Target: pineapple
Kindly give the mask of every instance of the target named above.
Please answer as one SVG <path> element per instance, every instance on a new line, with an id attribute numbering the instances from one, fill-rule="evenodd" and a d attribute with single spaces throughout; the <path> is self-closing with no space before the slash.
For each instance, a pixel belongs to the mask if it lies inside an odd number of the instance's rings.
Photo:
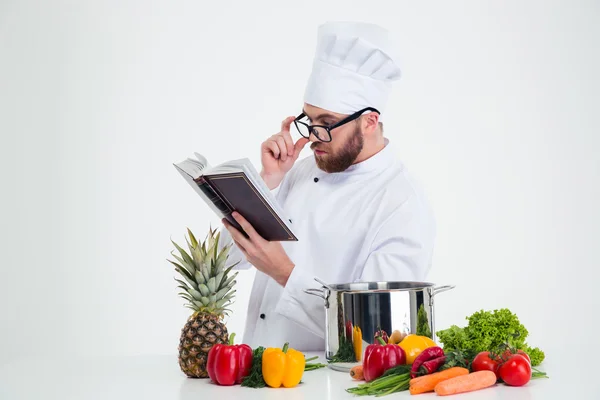
<path id="1" fill-rule="evenodd" d="M 206 366 L 209 351 L 215 343 L 228 343 L 228 332 L 223 320 L 230 310 L 225 308 L 231 304 L 235 292 L 233 288 L 236 283 L 235 278 L 238 272 L 229 277 L 230 272 L 237 263 L 225 268 L 231 244 L 219 251 L 219 235 L 211 228 L 204 242 L 199 243 L 188 227 L 187 231 L 189 236 L 186 240 L 189 250 L 189 254 L 181 247 L 171 240 L 179 253 L 170 252 L 177 261 L 169 260 L 183 279 L 175 279 L 179 284 L 178 288 L 183 290 L 178 294 L 188 302 L 185 306 L 193 310 L 181 332 L 179 347 L 179 363 L 181 370 L 190 378 L 208 378 Z"/>

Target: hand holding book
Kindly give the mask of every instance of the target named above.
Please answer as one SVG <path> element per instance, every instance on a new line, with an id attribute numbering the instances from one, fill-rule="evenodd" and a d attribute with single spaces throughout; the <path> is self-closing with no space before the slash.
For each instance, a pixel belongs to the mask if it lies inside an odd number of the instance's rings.
<path id="1" fill-rule="evenodd" d="M 241 231 L 224 219 L 223 222 L 225 227 L 229 232 L 236 245 L 244 255 L 246 259 L 251 264 L 257 269 L 271 277 L 284 288 L 295 266 L 280 243 L 276 241 L 267 241 L 259 235 L 251 224 L 241 215 L 234 211 L 232 215 L 235 221 L 242 227 Z"/>

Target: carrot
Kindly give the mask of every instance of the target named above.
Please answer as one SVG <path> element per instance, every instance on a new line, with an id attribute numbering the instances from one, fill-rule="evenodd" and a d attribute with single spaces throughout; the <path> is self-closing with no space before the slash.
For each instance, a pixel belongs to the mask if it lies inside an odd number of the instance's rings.
<path id="1" fill-rule="evenodd" d="M 431 374 L 418 377 L 410 380 L 409 392 L 412 394 L 418 394 L 435 391 L 434 390 L 437 384 L 443 381 L 457 377 L 469 374 L 469 370 L 461 367 L 453 367 L 442 371 Z"/>
<path id="2" fill-rule="evenodd" d="M 494 372 L 487 370 L 483 370 L 467 374 L 469 375 L 460 376 L 438 383 L 435 387 L 436 394 L 441 396 L 450 395 L 467 392 L 483 389 L 492 386 L 496 383 L 497 378 Z"/>
<path id="3" fill-rule="evenodd" d="M 358 366 L 354 366 L 350 371 L 350 376 L 355 380 L 364 380 L 363 365 L 356 365 Z"/>

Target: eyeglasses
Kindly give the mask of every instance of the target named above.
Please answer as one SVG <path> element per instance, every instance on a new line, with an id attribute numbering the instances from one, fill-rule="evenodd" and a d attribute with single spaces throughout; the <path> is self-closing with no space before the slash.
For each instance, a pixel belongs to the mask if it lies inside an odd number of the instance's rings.
<path id="1" fill-rule="evenodd" d="M 358 118 L 365 112 L 370 111 L 380 113 L 377 109 L 371 107 L 367 107 L 353 114 L 330 126 L 318 125 L 309 125 L 306 123 L 299 120 L 307 116 L 304 113 L 300 114 L 294 121 L 297 130 L 299 131 L 300 135 L 308 139 L 311 133 L 315 135 L 322 142 L 332 142 L 331 130 L 335 129 Z"/>

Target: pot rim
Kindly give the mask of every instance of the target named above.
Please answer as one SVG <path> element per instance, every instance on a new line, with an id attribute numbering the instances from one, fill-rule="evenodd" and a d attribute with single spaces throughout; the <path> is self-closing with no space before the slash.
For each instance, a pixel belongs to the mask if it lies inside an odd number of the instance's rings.
<path id="1" fill-rule="evenodd" d="M 435 287 L 435 284 L 430 282 L 412 281 L 371 281 L 369 282 L 359 282 L 336 284 L 327 284 L 326 287 L 331 290 L 338 292 L 367 292 L 390 291 L 402 291 L 421 290 Z"/>

